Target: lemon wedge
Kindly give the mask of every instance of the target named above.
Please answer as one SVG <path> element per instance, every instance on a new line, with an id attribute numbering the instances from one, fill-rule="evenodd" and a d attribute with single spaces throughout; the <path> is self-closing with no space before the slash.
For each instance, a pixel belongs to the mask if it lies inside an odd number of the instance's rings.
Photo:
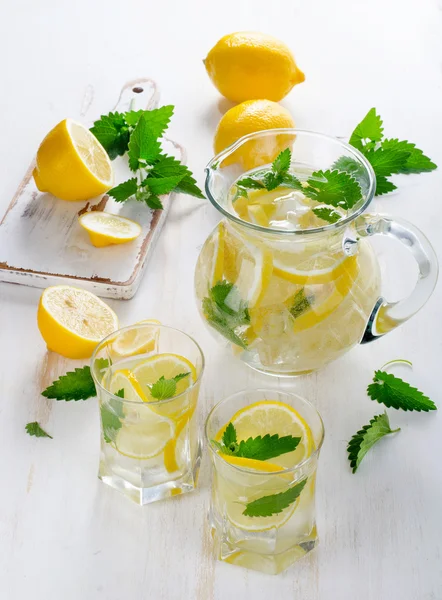
<path id="1" fill-rule="evenodd" d="M 79 288 L 63 285 L 59 285 L 46 288 L 41 296 L 38 308 L 37 319 L 39 330 L 49 349 L 68 358 L 77 359 L 90 357 L 97 344 L 105 337 L 118 329 L 118 318 L 112 309 L 94 294 Z"/>
<path id="2" fill-rule="evenodd" d="M 83 201 L 99 195 L 107 191 L 112 187 L 114 179 L 111 162 L 104 148 L 87 128 L 71 119 L 65 119 L 53 128 L 47 135 L 41 143 L 36 156 L 36 166 L 33 172 L 34 179 L 38 189 L 43 192 L 48 192 L 61 199 L 71 201 Z"/>
<path id="3" fill-rule="evenodd" d="M 138 223 L 127 218 L 100 211 L 93 211 L 82 214 L 79 218 L 79 223 L 88 233 L 92 244 L 96 247 L 101 247 L 116 244 L 123 244 L 132 241 L 138 237 L 141 232 L 141 228 Z"/>

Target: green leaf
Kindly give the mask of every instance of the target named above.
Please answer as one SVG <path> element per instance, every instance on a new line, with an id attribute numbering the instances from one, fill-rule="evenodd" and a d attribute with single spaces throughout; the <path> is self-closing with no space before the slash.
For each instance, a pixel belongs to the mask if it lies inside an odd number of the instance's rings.
<path id="1" fill-rule="evenodd" d="M 125 119 L 128 125 L 135 126 L 139 123 L 141 117 L 143 117 L 149 130 L 155 138 L 160 138 L 168 127 L 171 118 L 174 112 L 174 105 L 167 105 L 157 108 L 158 109 L 133 111 L 125 113 Z"/>
<path id="2" fill-rule="evenodd" d="M 148 176 L 142 183 L 143 186 L 147 186 L 153 195 L 162 195 L 167 194 L 173 191 L 181 180 L 183 179 L 183 175 L 178 175 L 174 176 L 171 176 L 159 178 Z"/>
<path id="3" fill-rule="evenodd" d="M 367 452 L 381 439 L 387 435 L 400 431 L 400 427 L 392 431 L 387 413 L 378 415 L 371 419 L 368 425 L 366 425 L 353 436 L 347 446 L 348 457 L 353 474 L 355 473 Z"/>
<path id="4" fill-rule="evenodd" d="M 115 395 L 119 397 L 124 399 L 125 394 L 124 393 L 124 389 L 119 389 L 121 390 L 117 391 Z"/>
<path id="5" fill-rule="evenodd" d="M 32 423 L 28 423 L 25 427 L 26 432 L 31 436 L 40 437 L 46 437 L 52 439 L 53 439 L 51 435 L 49 435 L 46 431 L 42 429 L 38 422 L 30 422 Z"/>
<path id="6" fill-rule="evenodd" d="M 322 207 L 320 208 L 313 208 L 312 211 L 316 216 L 330 223 L 335 223 L 339 221 L 343 216 L 339 213 L 330 208 Z"/>
<path id="7" fill-rule="evenodd" d="M 397 186 L 395 185 L 385 177 L 381 176 L 377 176 L 376 179 L 376 188 L 375 195 L 378 196 L 389 193 L 397 189 Z"/>
<path id="8" fill-rule="evenodd" d="M 150 128 L 145 115 L 141 115 L 135 128 L 131 134 L 128 148 L 129 166 L 133 172 L 153 162 L 159 157 L 161 149 L 160 143 L 157 136 Z"/>
<path id="9" fill-rule="evenodd" d="M 267 517 L 281 512 L 290 505 L 298 498 L 306 484 L 308 479 L 306 478 L 291 488 L 284 492 L 276 494 L 265 496 L 247 504 L 245 510 L 243 511 L 243 515 L 251 517 Z"/>
<path id="10" fill-rule="evenodd" d="M 164 208 L 162 203 L 159 197 L 152 194 L 145 198 L 145 200 L 146 204 L 153 210 L 161 210 Z"/>
<path id="11" fill-rule="evenodd" d="M 123 114 L 116 112 L 101 116 L 99 120 L 95 121 L 93 126 L 90 130 L 105 149 L 108 154 L 110 159 L 113 160 L 118 156 L 124 155 L 128 148 L 130 133 Z"/>
<path id="12" fill-rule="evenodd" d="M 294 451 L 302 439 L 299 437 L 293 437 L 289 435 L 281 437 L 277 434 L 272 435 L 267 434 L 264 436 L 258 436 L 254 438 L 251 437 L 246 440 L 242 440 L 239 444 L 238 450 L 235 453 L 236 456 L 263 461 L 274 458 L 286 453 Z"/>
<path id="13" fill-rule="evenodd" d="M 202 308 L 204 316 L 210 325 L 228 340 L 238 346 L 244 349 L 248 347 L 246 340 L 241 335 L 237 334 L 227 321 L 226 317 L 219 308 L 213 301 L 211 298 L 204 298 L 202 302 Z"/>
<path id="14" fill-rule="evenodd" d="M 275 189 L 280 186 L 283 182 L 284 177 L 282 173 L 278 173 L 268 172 L 264 175 L 264 184 L 267 190 L 271 191 Z"/>
<path id="15" fill-rule="evenodd" d="M 137 178 L 131 178 L 108 191 L 107 194 L 114 198 L 118 202 L 123 202 L 132 196 L 136 194 L 138 187 Z"/>
<path id="16" fill-rule="evenodd" d="M 251 177 L 246 177 L 236 182 L 236 185 L 247 189 L 264 189 L 265 185 L 260 181 Z"/>
<path id="17" fill-rule="evenodd" d="M 387 177 L 391 175 L 403 172 L 402 170 L 405 166 L 411 153 L 396 146 L 389 147 L 385 148 L 382 146 L 374 150 L 364 151 L 364 154 L 369 161 L 375 173 L 376 177 Z"/>
<path id="18" fill-rule="evenodd" d="M 306 296 L 304 287 L 296 292 L 289 310 L 291 314 L 295 319 L 300 316 L 304 313 L 311 308 L 312 303 L 314 299 L 314 295 L 310 294 Z"/>
<path id="19" fill-rule="evenodd" d="M 354 130 L 350 138 L 349 143 L 354 147 L 361 151 L 363 150 L 365 142 L 368 140 L 372 142 L 379 142 L 383 136 L 383 124 L 381 118 L 376 113 L 376 109 L 372 108 Z"/>
<path id="20" fill-rule="evenodd" d="M 368 386 L 367 392 L 370 398 L 389 407 L 406 411 L 424 411 L 437 410 L 436 404 L 420 391 L 401 379 L 391 374 L 381 370 L 376 370 L 373 380 L 373 383 Z"/>
<path id="21" fill-rule="evenodd" d="M 287 187 L 295 189 L 303 192 L 305 188 L 304 187 L 299 179 L 295 176 L 289 173 L 287 173 L 283 175 L 282 180 L 282 184 Z"/>
<path id="22" fill-rule="evenodd" d="M 106 403 L 102 403 L 100 406 L 100 413 L 103 433 L 103 437 L 106 443 L 111 443 L 116 441 L 117 433 L 122 426 L 122 421 L 124 418 L 124 412 L 122 403 L 112 398 Z M 124 395 L 124 390 L 120 390 L 116 395 L 120 395 L 121 391 Z"/>
<path id="23" fill-rule="evenodd" d="M 193 177 L 190 171 L 189 171 L 180 182 L 177 186 L 174 191 L 180 193 L 193 196 L 202 199 L 206 199 L 200 188 L 196 185 L 196 181 Z"/>
<path id="24" fill-rule="evenodd" d="M 309 187 L 304 188 L 304 192 L 307 196 L 320 203 L 343 208 L 347 210 L 352 208 L 362 197 L 362 193 L 359 183 L 348 173 L 336 170 L 316 171 L 308 180 Z"/>
<path id="25" fill-rule="evenodd" d="M 234 426 L 231 422 L 229 422 L 223 434 L 222 439 L 224 446 L 228 447 L 232 444 L 236 444 L 237 442 L 237 435 L 236 430 Z"/>
<path id="26" fill-rule="evenodd" d="M 289 148 L 287 148 L 281 152 L 272 163 L 272 169 L 274 173 L 282 175 L 288 172 L 291 162 L 291 152 Z"/>
<path id="27" fill-rule="evenodd" d="M 76 368 L 73 372 L 68 372 L 57 380 L 50 386 L 43 391 L 42 395 L 48 398 L 59 400 L 72 401 L 85 400 L 96 395 L 95 385 L 88 365 L 81 368 Z"/>
<path id="28" fill-rule="evenodd" d="M 188 168 L 173 157 L 161 154 L 155 162 L 152 169 L 149 174 L 152 177 L 169 177 L 182 175 L 182 178 L 174 191 L 180 193 L 191 195 L 200 198 L 204 198 L 204 196 L 196 184 L 196 182 Z"/>
<path id="29" fill-rule="evenodd" d="M 416 148 L 415 144 L 405 141 L 400 141 L 397 139 L 389 139 L 383 140 L 381 146 L 384 151 L 408 152 L 408 156 L 405 162 L 397 172 L 405 174 L 427 172 L 431 171 L 437 168 L 436 164 L 432 162 L 430 158 L 424 155 L 422 150 Z"/>
<path id="30" fill-rule="evenodd" d="M 180 380 L 189 376 L 190 372 L 178 374 L 174 377 L 169 379 L 165 379 L 165 377 L 161 376 L 158 381 L 151 386 L 149 386 L 152 397 L 158 400 L 162 400 L 171 398 L 176 395 L 176 390 L 177 384 Z"/>

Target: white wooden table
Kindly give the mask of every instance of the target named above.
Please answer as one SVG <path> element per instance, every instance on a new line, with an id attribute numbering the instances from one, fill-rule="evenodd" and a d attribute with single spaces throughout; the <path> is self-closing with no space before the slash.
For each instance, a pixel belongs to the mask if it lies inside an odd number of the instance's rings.
<path id="1" fill-rule="evenodd" d="M 385 440 L 366 458 L 357 475 L 350 474 L 345 447 L 350 435 L 383 409 L 368 400 L 364 390 L 374 370 L 391 358 L 406 357 L 414 362 L 414 371 L 405 374 L 442 406 L 440 387 L 442 332 L 440 285 L 423 311 L 412 321 L 379 342 L 356 349 L 321 372 L 287 383 L 255 374 L 221 351 L 200 322 L 193 296 L 193 271 L 198 251 L 219 216 L 208 202 L 182 197 L 176 200 L 137 295 L 130 302 L 110 302 L 125 325 L 150 316 L 184 329 L 199 340 L 208 359 L 199 408 L 202 418 L 217 399 L 248 386 L 286 386 L 312 399 L 324 417 L 326 434 L 319 474 L 317 509 L 321 542 L 317 550 L 279 577 L 270 577 L 213 561 L 206 516 L 209 499 L 209 464 L 205 455 L 198 492 L 177 499 L 140 508 L 97 480 L 99 432 L 97 402 L 47 402 L 39 392 L 73 363 L 47 353 L 35 323 L 39 290 L 0 284 L 0 597 L 4 600 L 131 600 L 137 598 L 153 600 L 299 599 L 306 600 L 440 600 L 442 596 L 442 414 L 413 414 L 390 411 L 392 423 L 403 428 L 397 438 Z M 290 44 L 307 78 L 283 103 L 292 110 L 298 126 L 345 137 L 372 105 L 378 108 L 389 136 L 409 137 L 442 166 L 442 5 L 440 0 L 303 1 L 225 0 L 217 5 L 201 0 L 150 2 L 134 0 L 19 1 L 0 4 L 0 203 L 3 212 L 45 132 L 65 116 L 88 119 L 108 111 L 123 81 L 143 75 L 154 77 L 162 89 L 162 102 L 177 105 L 169 134 L 187 148 L 190 166 L 203 184 L 203 167 L 212 154 L 213 131 L 227 105 L 212 86 L 200 61 L 219 37 L 234 30 L 255 29 L 275 34 Z M 375 202 L 375 208 L 409 219 L 425 231 L 442 257 L 441 171 L 401 180 L 399 193 Z M 23 425 L 38 419 L 54 436 L 53 441 L 27 437 Z M 390 259 L 382 265 L 404 292 L 413 286 Z M 392 242 L 387 248 L 401 254 Z"/>

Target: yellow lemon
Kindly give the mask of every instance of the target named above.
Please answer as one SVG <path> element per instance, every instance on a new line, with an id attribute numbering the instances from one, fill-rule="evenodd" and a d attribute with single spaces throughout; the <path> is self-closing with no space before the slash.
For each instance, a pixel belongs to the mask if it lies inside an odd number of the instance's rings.
<path id="1" fill-rule="evenodd" d="M 39 330 L 49 349 L 68 358 L 77 359 L 90 357 L 98 343 L 105 337 L 118 329 L 118 318 L 112 309 L 100 299 L 92 293 L 82 289 L 64 285 L 59 285 L 46 288 L 41 296 L 38 308 L 37 318 Z"/>
<path id="2" fill-rule="evenodd" d="M 246 101 L 228 110 L 219 122 L 214 139 L 214 148 L 216 155 L 245 135 L 259 131 L 278 128 L 293 128 L 295 123 L 289 111 L 275 102 L 261 99 Z M 247 170 L 259 166 L 271 163 L 281 151 L 288 147 L 294 137 L 287 134 L 275 134 L 245 142 L 240 148 L 223 161 L 222 167 L 238 162 Z"/>
<path id="3" fill-rule="evenodd" d="M 141 228 L 138 223 L 127 218 L 108 213 L 101 211 L 92 211 L 82 214 L 79 218 L 79 224 L 88 232 L 91 243 L 96 247 L 101 247 L 113 244 L 122 244 L 132 241 L 138 237 L 141 232 Z"/>
<path id="4" fill-rule="evenodd" d="M 239 32 L 223 36 L 209 52 L 204 62 L 207 71 L 212 81 L 221 94 L 233 102 L 242 102 L 246 100 L 265 98 L 274 101 L 278 101 L 285 97 L 295 85 L 304 81 L 305 77 L 303 72 L 298 68 L 292 53 L 286 44 L 272 36 L 257 32 Z"/>
<path id="5" fill-rule="evenodd" d="M 71 119 L 64 119 L 49 132 L 40 145 L 36 158 L 36 166 L 33 172 L 35 182 L 39 190 L 43 192 L 48 192 L 61 199 L 71 201 L 83 201 L 99 195 L 109 190 L 113 184 L 113 169 L 109 158 L 105 150 L 95 137 L 87 128 Z"/>

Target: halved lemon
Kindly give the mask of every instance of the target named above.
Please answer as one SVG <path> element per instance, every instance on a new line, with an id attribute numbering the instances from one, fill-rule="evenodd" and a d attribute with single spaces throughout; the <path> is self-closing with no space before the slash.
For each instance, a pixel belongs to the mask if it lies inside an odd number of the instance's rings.
<path id="1" fill-rule="evenodd" d="M 129 219 L 101 211 L 92 211 L 82 214 L 79 218 L 79 224 L 88 232 L 91 243 L 96 247 L 102 247 L 114 244 L 123 244 L 134 240 L 141 234 L 141 226 L 136 222 Z"/>
<path id="2" fill-rule="evenodd" d="M 159 331 L 155 325 L 160 325 L 160 321 L 153 319 L 145 320 L 136 323 L 142 325 L 152 324 L 152 327 L 133 328 L 116 336 L 115 340 L 112 344 L 112 352 L 121 357 L 128 357 L 146 353 L 153 351 L 155 348 L 157 343 Z"/>
<path id="3" fill-rule="evenodd" d="M 33 172 L 35 182 L 39 190 L 43 192 L 48 192 L 61 199 L 71 201 L 87 200 L 108 191 L 112 187 L 114 179 L 112 165 L 104 148 L 87 128 L 71 119 L 65 119 L 53 128 L 47 135 L 41 143 L 36 156 L 36 166 Z"/>
<path id="4" fill-rule="evenodd" d="M 46 288 L 41 296 L 38 308 L 37 319 L 39 330 L 49 349 L 68 358 L 77 359 L 90 357 L 98 343 L 105 337 L 118 329 L 118 318 L 114 311 L 98 297 L 92 293 L 72 286 L 59 285 Z"/>

